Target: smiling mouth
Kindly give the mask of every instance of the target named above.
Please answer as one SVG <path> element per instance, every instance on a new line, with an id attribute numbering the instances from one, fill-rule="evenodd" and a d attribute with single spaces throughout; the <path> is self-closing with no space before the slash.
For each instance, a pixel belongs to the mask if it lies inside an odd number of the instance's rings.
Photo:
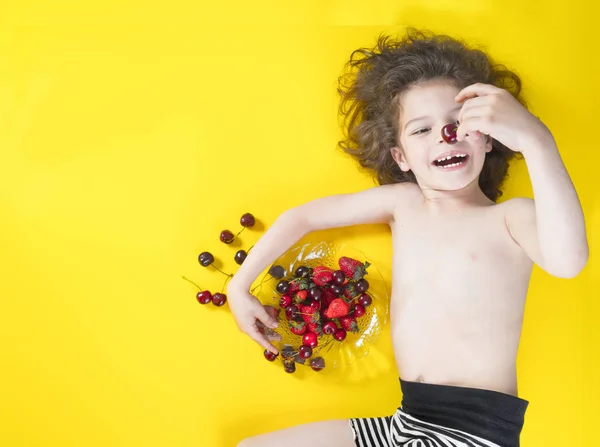
<path id="1" fill-rule="evenodd" d="M 435 166 L 443 168 L 449 168 L 459 166 L 465 164 L 470 157 L 466 154 L 457 154 L 452 156 L 441 158 L 432 162 Z"/>

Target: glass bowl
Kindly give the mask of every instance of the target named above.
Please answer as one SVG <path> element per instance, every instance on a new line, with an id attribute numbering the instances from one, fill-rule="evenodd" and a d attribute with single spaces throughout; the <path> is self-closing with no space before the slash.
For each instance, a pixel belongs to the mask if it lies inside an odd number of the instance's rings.
<path id="1" fill-rule="evenodd" d="M 279 325 L 275 330 L 267 329 L 270 340 L 280 353 L 275 360 L 283 363 L 287 372 L 294 372 L 297 364 L 319 371 L 324 361 L 324 368 L 336 368 L 349 365 L 368 354 L 370 345 L 375 342 L 387 321 L 389 309 L 389 297 L 386 284 L 382 275 L 375 264 L 364 253 L 345 244 L 337 244 L 330 242 L 312 242 L 291 248 L 276 260 L 255 289 L 254 295 L 277 317 Z M 343 317 L 331 318 L 337 328 L 346 327 L 346 336 L 342 341 L 338 341 L 333 334 L 326 334 L 319 330 L 313 330 L 317 335 L 317 346 L 312 347 L 312 355 L 305 359 L 300 356 L 299 347 L 304 344 L 303 339 L 304 335 L 291 332 L 290 315 L 286 310 L 291 306 L 282 303 L 282 295 L 294 296 L 294 293 L 279 291 L 277 286 L 280 281 L 290 281 L 297 277 L 294 272 L 303 265 L 311 270 L 308 277 L 308 287 L 315 285 L 312 281 L 315 267 L 324 266 L 334 270 L 341 270 L 338 261 L 341 257 L 351 258 L 367 266 L 364 278 L 368 284 L 368 289 L 363 293 L 354 291 L 336 297 L 347 303 L 351 311 L 346 317 L 354 318 L 356 325 L 348 325 L 348 319 L 342 324 Z M 296 303 L 298 298 L 293 297 L 294 303 L 302 315 L 296 315 L 293 319 L 301 324 L 302 319 L 306 317 L 305 323 L 310 321 L 311 310 L 302 314 L 304 307 L 315 301 L 309 295 L 305 301 Z M 330 320 L 331 313 L 326 314 L 328 300 L 321 300 L 313 305 L 319 308 L 319 319 L 321 325 Z M 363 306 L 364 314 L 356 318 L 356 305 L 363 294 L 370 296 L 371 304 Z M 358 278 L 353 277 L 346 280 L 345 288 L 348 283 L 356 285 Z M 310 362 L 319 356 L 324 360 L 316 362 Z M 329 289 L 331 282 L 321 288 Z M 282 266 L 278 273 L 274 266 Z M 291 359 L 295 360 L 292 367 Z M 306 280 L 303 287 L 307 287 Z"/>

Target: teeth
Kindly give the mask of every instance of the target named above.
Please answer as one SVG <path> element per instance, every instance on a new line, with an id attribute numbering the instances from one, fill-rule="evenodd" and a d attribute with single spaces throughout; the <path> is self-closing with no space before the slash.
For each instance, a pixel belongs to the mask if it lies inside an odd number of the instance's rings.
<path id="1" fill-rule="evenodd" d="M 455 157 L 466 157 L 466 154 L 457 154 L 455 155 L 450 156 L 443 158 L 441 158 L 436 160 L 437 162 L 441 162 L 449 159 Z"/>

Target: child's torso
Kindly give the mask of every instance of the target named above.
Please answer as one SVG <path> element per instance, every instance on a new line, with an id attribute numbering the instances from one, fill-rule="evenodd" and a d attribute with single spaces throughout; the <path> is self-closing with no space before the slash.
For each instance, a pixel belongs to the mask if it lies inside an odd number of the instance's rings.
<path id="1" fill-rule="evenodd" d="M 505 204 L 464 210 L 453 215 L 433 216 L 417 204 L 412 210 L 398 210 L 392 228 L 394 245 L 391 314 L 392 334 L 396 360 L 401 376 L 407 380 L 491 389 L 517 395 L 516 372 L 516 357 L 519 344 L 525 300 L 531 272 L 532 263 L 510 236 L 504 221 Z"/>

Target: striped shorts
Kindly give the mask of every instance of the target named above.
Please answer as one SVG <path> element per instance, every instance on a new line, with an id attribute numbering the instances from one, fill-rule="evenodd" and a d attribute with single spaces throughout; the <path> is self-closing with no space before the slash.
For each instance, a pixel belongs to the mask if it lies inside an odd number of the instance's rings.
<path id="1" fill-rule="evenodd" d="M 413 382 L 408 382 L 400 379 L 403 395 L 402 404 L 393 415 L 376 418 L 354 418 L 349 420 L 357 447 L 520 447 L 520 435 L 524 422 L 524 416 L 529 402 L 514 396 L 489 390 Z"/>

